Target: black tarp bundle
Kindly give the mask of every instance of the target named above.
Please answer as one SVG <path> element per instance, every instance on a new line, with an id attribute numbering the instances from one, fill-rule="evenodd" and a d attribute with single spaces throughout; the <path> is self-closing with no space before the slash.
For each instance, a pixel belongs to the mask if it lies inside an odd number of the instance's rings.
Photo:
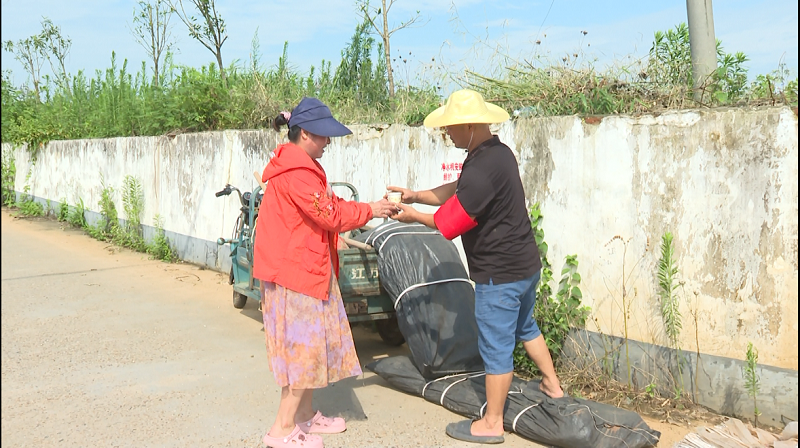
<path id="1" fill-rule="evenodd" d="M 399 327 L 409 346 L 411 357 L 400 356 L 381 359 L 366 366 L 400 390 L 417 395 L 466 417 L 481 418 L 485 404 L 485 388 L 483 366 L 477 347 L 478 332 L 474 314 L 474 291 L 454 244 L 439 233 L 420 224 L 388 222 L 356 238 L 376 248 L 381 285 L 395 301 Z M 504 428 L 529 439 L 557 447 L 642 448 L 655 446 L 660 436 L 658 431 L 651 430 L 638 414 L 608 405 L 569 397 L 552 400 L 538 389 L 538 381 L 527 382 L 515 377 L 504 409 Z"/>
<path id="2" fill-rule="evenodd" d="M 660 432 L 651 429 L 636 413 L 601 403 L 569 397 L 554 399 L 548 397 L 540 391 L 538 381 L 525 381 L 514 376 L 504 411 L 504 428 L 536 442 L 557 447 L 570 448 L 586 447 L 601 448 L 636 448 L 655 447 L 660 437 Z M 485 386 L 483 373 L 467 373 L 449 376 L 429 381 L 422 377 L 408 357 L 396 356 L 378 360 L 366 365 L 368 369 L 376 373 L 397 389 L 416 395 L 466 417 L 477 419 L 482 417 L 485 407 Z"/>
<path id="3" fill-rule="evenodd" d="M 376 228 L 362 239 L 378 252 L 378 265 L 381 285 L 394 300 L 400 330 L 405 338 L 416 366 L 423 377 L 431 379 L 446 375 L 468 371 L 483 371 L 483 363 L 477 348 L 477 327 L 474 316 L 474 290 L 454 243 L 445 239 L 439 232 L 420 224 L 407 224 L 396 222 L 390 222 Z"/>

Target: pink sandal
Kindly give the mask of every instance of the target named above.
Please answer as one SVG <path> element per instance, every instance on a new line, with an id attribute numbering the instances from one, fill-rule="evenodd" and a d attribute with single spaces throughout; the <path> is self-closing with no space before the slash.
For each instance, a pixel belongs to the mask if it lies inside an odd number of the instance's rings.
<path id="1" fill-rule="evenodd" d="M 268 433 L 264 435 L 262 441 L 267 447 L 276 448 L 323 448 L 323 441 L 321 437 L 309 434 L 307 434 L 301 430 L 299 426 L 295 426 L 294 430 L 287 436 L 280 438 L 271 437 Z"/>
<path id="2" fill-rule="evenodd" d="M 323 416 L 319 410 L 313 418 L 298 425 L 302 432 L 313 434 L 334 434 L 344 432 L 346 429 L 346 424 L 344 419 L 339 417 L 331 418 Z"/>

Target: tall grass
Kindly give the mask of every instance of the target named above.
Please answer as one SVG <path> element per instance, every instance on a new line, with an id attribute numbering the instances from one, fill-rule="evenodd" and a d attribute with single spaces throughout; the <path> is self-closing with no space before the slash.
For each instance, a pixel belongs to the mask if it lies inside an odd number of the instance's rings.
<path id="1" fill-rule="evenodd" d="M 91 77 L 82 71 L 71 77 L 69 86 L 46 77 L 41 82 L 39 97 L 28 86 L 16 87 L 10 81 L 10 72 L 2 73 L 2 141 L 28 145 L 34 151 L 49 140 L 56 140 L 169 134 L 227 129 L 262 129 L 280 110 L 290 110 L 304 96 L 316 96 L 329 105 L 338 119 L 348 123 L 399 123 L 415 125 L 442 103 L 436 82 L 420 77 L 413 81 L 409 78 L 391 99 L 388 94 L 383 51 L 364 23 L 358 25 L 337 66 L 325 60 L 305 74 L 291 67 L 287 44 L 276 66 L 262 70 L 258 61 L 258 41 L 254 38 L 251 64 L 233 64 L 225 69 L 228 81 L 224 83 L 219 69 L 214 63 L 198 68 L 174 65 L 168 53 L 159 77 L 150 76 L 144 63 L 135 72 L 113 54 L 108 68 Z M 718 70 L 701 88 L 705 94 L 698 103 L 692 96 L 688 33 L 684 23 L 665 33 L 657 32 L 649 55 L 632 65 L 600 72 L 590 65 L 581 66 L 567 57 L 562 62 L 522 63 L 506 58 L 504 68 L 492 76 L 471 71 L 446 74 L 460 86 L 478 90 L 488 99 L 519 115 L 622 114 L 648 113 L 677 108 L 751 104 L 797 104 L 797 78 L 792 79 L 785 65 L 747 85 L 744 64 L 748 57 L 742 53 L 726 53 L 718 46 Z"/>

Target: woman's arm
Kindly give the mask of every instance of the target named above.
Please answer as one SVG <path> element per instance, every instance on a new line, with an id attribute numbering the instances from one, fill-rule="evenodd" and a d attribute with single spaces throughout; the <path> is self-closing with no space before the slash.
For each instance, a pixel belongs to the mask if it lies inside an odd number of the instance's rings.
<path id="1" fill-rule="evenodd" d="M 338 233 L 362 227 L 371 219 L 377 217 L 381 218 L 390 216 L 396 211 L 396 207 L 384 199 L 380 201 L 369 203 L 342 200 L 333 194 L 328 195 L 327 187 L 317 176 L 310 172 L 301 170 L 297 170 L 290 182 L 288 194 L 291 200 L 302 213 L 323 229 Z"/>

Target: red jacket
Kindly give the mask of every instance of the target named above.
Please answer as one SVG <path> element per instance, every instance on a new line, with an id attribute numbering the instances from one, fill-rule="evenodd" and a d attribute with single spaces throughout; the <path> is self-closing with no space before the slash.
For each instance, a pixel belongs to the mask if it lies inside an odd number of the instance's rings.
<path id="1" fill-rule="evenodd" d="M 273 282 L 291 290 L 324 300 L 328 298 L 333 265 L 338 278 L 339 263 L 337 249 L 338 233 L 356 229 L 366 224 L 372 217 L 372 210 L 369 204 L 342 200 L 331 191 L 323 168 L 300 147 L 292 143 L 285 143 L 276 149 L 262 176 L 262 180 L 267 184 L 260 207 L 254 247 L 254 277 L 264 281 Z"/>

